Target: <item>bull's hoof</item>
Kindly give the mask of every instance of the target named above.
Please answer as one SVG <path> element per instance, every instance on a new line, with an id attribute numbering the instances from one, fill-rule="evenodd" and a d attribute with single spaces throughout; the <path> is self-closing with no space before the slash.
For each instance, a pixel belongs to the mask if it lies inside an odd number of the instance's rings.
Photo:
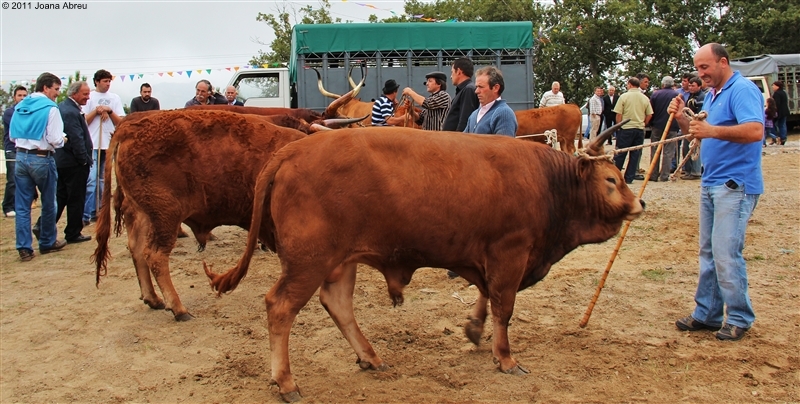
<path id="1" fill-rule="evenodd" d="M 289 403 L 298 402 L 302 400 L 302 397 L 299 391 L 292 391 L 294 392 L 284 393 L 280 393 L 281 398 L 286 402 Z"/>
<path id="2" fill-rule="evenodd" d="M 359 358 L 356 362 L 362 370 L 373 370 L 382 372 L 385 371 L 389 370 L 389 367 L 385 362 L 376 367 L 371 363 L 367 361 L 363 361 Z"/>
<path id="3" fill-rule="evenodd" d="M 522 376 L 527 374 L 531 372 L 527 369 L 518 364 L 517 365 L 509 369 L 505 370 L 500 370 L 504 373 L 517 376 Z"/>
<path id="4" fill-rule="evenodd" d="M 199 244 L 197 250 L 197 252 L 203 252 L 205 250 L 206 246 L 205 244 Z"/>
<path id="5" fill-rule="evenodd" d="M 190 320 L 194 318 L 192 315 L 187 312 L 179 315 L 175 315 L 175 320 L 179 322 L 189 321 Z"/>
<path id="6" fill-rule="evenodd" d="M 481 321 L 473 318 L 466 324 L 465 329 L 465 333 L 468 339 L 475 345 L 479 345 L 483 330 L 483 325 Z"/>
<path id="7" fill-rule="evenodd" d="M 151 302 L 145 299 L 143 299 L 144 304 L 148 305 L 151 309 L 156 310 L 164 310 L 166 306 L 164 302 L 162 301 Z"/>

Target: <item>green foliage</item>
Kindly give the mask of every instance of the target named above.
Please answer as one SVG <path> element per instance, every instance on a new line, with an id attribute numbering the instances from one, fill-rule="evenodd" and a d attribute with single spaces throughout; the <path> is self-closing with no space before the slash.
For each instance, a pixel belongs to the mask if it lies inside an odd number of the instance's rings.
<path id="1" fill-rule="evenodd" d="M 797 1 L 779 0 L 765 0 L 756 2 L 747 0 L 732 0 L 721 2 L 725 7 L 720 7 L 721 15 L 717 29 L 720 43 L 725 44 L 732 57 L 741 57 L 772 53 L 776 54 L 789 53 L 797 53 L 800 45 L 800 5 Z"/>

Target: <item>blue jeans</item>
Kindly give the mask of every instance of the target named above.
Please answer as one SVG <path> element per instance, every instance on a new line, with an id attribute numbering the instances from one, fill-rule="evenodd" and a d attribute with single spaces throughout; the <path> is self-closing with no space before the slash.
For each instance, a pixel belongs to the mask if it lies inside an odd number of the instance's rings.
<path id="1" fill-rule="evenodd" d="M 723 324 L 723 307 L 727 305 L 727 323 L 742 328 L 750 328 L 755 318 L 748 292 L 748 282 L 745 261 L 742 254 L 745 238 L 747 223 L 758 202 L 759 195 L 748 195 L 743 192 L 741 184 L 736 190 L 724 185 L 709 187 L 701 187 L 700 223 L 699 279 L 695 297 L 696 307 L 692 315 L 696 320 L 708 325 L 715 326 Z"/>
<path id="2" fill-rule="evenodd" d="M 782 143 L 786 141 L 787 137 L 787 123 L 786 125 L 787 117 L 779 118 L 774 120 L 775 134 L 781 139 Z"/>
<path id="3" fill-rule="evenodd" d="M 89 176 L 87 181 L 86 196 L 83 215 L 83 221 L 89 221 L 96 216 L 101 207 L 96 206 L 96 194 L 97 186 L 96 179 L 98 169 L 100 170 L 99 179 L 99 192 L 101 196 L 104 185 L 104 168 L 106 156 L 106 150 L 102 150 L 100 154 L 100 162 L 98 165 L 98 150 L 93 150 L 92 156 L 93 160 L 93 164 L 90 169 Z"/>
<path id="4" fill-rule="evenodd" d="M 771 138 L 773 141 L 776 140 L 776 135 L 772 133 L 774 132 L 774 127 L 772 128 L 765 127 L 764 130 L 764 136 L 762 142 L 763 145 L 766 146 L 766 141 L 767 137 Z"/>
<path id="5" fill-rule="evenodd" d="M 52 246 L 56 241 L 57 234 L 56 223 L 56 197 L 57 175 L 55 160 L 53 156 L 46 157 L 33 154 L 16 153 L 15 174 L 16 190 L 15 199 L 15 206 L 16 216 L 15 221 L 16 243 L 16 250 L 24 249 L 32 251 L 31 212 L 31 207 L 37 188 L 39 189 L 41 204 L 41 220 L 39 248 Z"/>
<path id="6" fill-rule="evenodd" d="M 624 172 L 624 178 L 627 183 L 632 183 L 636 174 L 639 164 L 639 160 L 641 156 L 641 149 L 632 151 L 621 153 L 614 156 L 614 163 L 621 172 L 628 154 L 630 153 L 627 166 Z M 620 129 L 617 133 L 616 149 L 619 149 L 643 145 L 644 139 L 644 129 Z"/>

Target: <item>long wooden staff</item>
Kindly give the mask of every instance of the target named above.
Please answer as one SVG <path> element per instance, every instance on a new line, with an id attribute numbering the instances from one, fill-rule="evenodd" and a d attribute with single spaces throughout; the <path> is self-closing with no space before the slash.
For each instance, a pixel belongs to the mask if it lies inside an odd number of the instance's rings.
<path id="1" fill-rule="evenodd" d="M 620 236 L 597 287 L 596 291 L 579 325 L 583 329 L 587 325 L 593 309 L 604 286 L 605 282 L 623 241 L 632 221 L 626 221 Z M 651 174 L 659 160 L 654 158 L 651 162 L 650 166 L 644 178 L 641 189 L 640 189 L 636 199 L 641 199 Z M 665 140 L 669 132 L 670 127 L 674 117 L 674 113 L 671 113 L 667 122 L 661 138 L 661 142 Z M 659 142 L 656 152 L 653 156 L 660 156 L 664 144 Z"/>

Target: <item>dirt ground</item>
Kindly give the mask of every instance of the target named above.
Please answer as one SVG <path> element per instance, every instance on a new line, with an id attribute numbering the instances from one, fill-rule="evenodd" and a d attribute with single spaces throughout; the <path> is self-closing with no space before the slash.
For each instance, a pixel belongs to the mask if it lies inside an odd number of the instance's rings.
<path id="1" fill-rule="evenodd" d="M 712 332 L 686 333 L 677 331 L 673 320 L 691 313 L 698 266 L 697 256 L 699 180 L 648 184 L 645 194 L 647 212 L 632 224 L 587 328 L 578 326 L 617 240 L 578 248 L 556 265 L 542 282 L 518 294 L 510 335 L 512 353 L 532 373 L 521 377 L 501 374 L 492 363 L 490 326 L 477 349 L 464 337 L 463 326 L 477 292 L 462 280 L 448 280 L 443 269 L 421 268 L 405 291 L 405 305 L 393 309 L 383 279 L 376 270 L 361 266 L 355 293 L 356 317 L 377 352 L 393 367 L 387 372 L 360 371 L 355 355 L 316 298 L 311 300 L 296 319 L 290 344 L 293 371 L 306 402 L 599 402 L 800 402 L 800 207 L 800 135 L 794 134 L 787 146 L 766 147 L 763 164 L 766 189 L 750 222 L 744 254 L 747 260 L 751 295 L 758 320 L 744 339 L 735 343 L 717 341 Z M 219 299 L 210 291 L 200 260 L 211 262 L 219 273 L 235 264 L 244 246 L 246 233 L 236 227 L 217 228 L 218 241 L 210 242 L 206 251 L 198 254 L 194 239 L 179 239 L 171 258 L 171 275 L 181 298 L 195 318 L 179 324 L 169 312 L 151 310 L 139 300 L 139 289 L 124 236 L 111 239 L 113 257 L 107 275 L 96 289 L 93 266 L 89 261 L 95 242 L 67 246 L 63 252 L 36 257 L 32 262 L 20 263 L 14 245 L 14 220 L 0 219 L 0 402 L 185 402 L 220 403 L 278 402 L 277 388 L 270 386 L 269 348 L 263 296 L 275 281 L 280 269 L 277 255 L 258 251 L 249 274 L 236 291 Z M 631 186 L 638 193 L 641 180 Z"/>

